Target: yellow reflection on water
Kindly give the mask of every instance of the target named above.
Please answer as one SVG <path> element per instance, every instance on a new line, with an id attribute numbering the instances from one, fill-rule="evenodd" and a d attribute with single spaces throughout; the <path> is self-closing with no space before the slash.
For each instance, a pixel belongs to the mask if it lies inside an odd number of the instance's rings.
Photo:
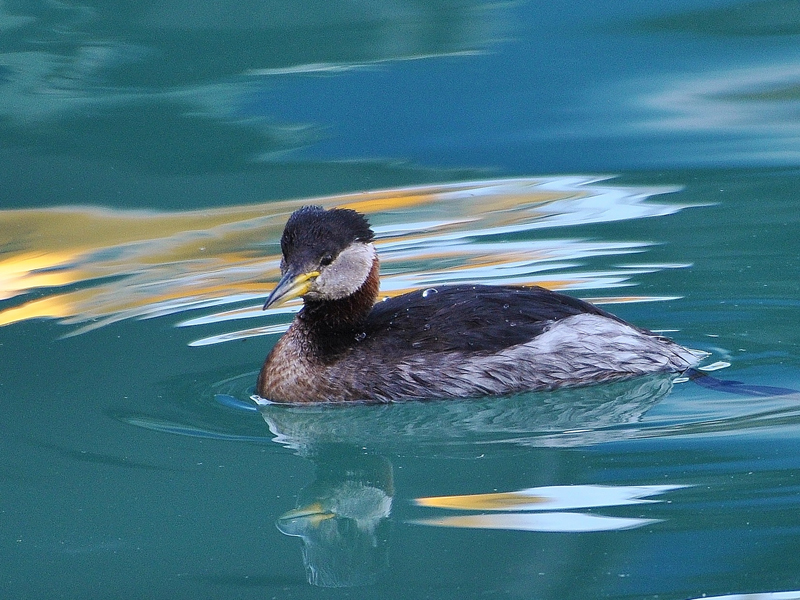
<path id="1" fill-rule="evenodd" d="M 55 270 L 73 261 L 76 255 L 72 253 L 58 252 L 32 252 L 20 254 L 4 260 L 0 260 L 0 300 L 7 299 L 33 288 L 63 286 L 80 280 L 80 273 Z"/>
<path id="2" fill-rule="evenodd" d="M 529 494 L 522 492 L 503 492 L 482 494 L 447 496 L 416 498 L 415 503 L 419 506 L 453 509 L 480 510 L 497 510 L 526 508 L 531 505 L 549 502 L 547 497 Z"/>
<path id="3" fill-rule="evenodd" d="M 488 282 L 502 284 L 535 284 L 558 289 L 601 289 L 622 286 L 634 274 L 682 265 L 650 265 L 601 271 L 583 268 L 587 260 L 598 256 L 643 253 L 648 243 L 566 239 L 537 240 L 531 232 L 538 229 L 672 214 L 684 206 L 652 202 L 649 197 L 674 190 L 663 188 L 629 188 L 612 186 L 595 177 L 568 177 L 504 179 L 402 188 L 315 198 L 179 212 L 135 211 L 80 207 L 0 211 L 0 302 L 0 326 L 35 318 L 54 318 L 69 324 L 83 324 L 73 334 L 125 318 L 146 318 L 236 303 L 253 303 L 236 309 L 219 311 L 184 321 L 185 326 L 261 316 L 260 303 L 279 277 L 279 238 L 288 215 L 303 204 L 350 207 L 370 215 L 383 263 L 382 294 L 390 296 L 418 287 L 455 282 Z M 279 331 L 272 323 L 197 341 L 198 345 Z"/>

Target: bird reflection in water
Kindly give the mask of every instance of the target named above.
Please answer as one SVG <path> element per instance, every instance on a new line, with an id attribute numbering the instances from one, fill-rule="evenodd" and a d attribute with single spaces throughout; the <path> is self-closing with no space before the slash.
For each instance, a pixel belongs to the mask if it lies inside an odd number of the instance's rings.
<path id="1" fill-rule="evenodd" d="M 347 449 L 327 448 L 320 450 L 316 464 L 316 479 L 300 492 L 297 507 L 281 515 L 276 523 L 279 530 L 286 535 L 300 537 L 303 544 L 303 557 L 308 583 L 322 587 L 350 587 L 372 584 L 388 566 L 389 520 L 394 492 L 392 468 L 388 460 L 379 456 L 360 455 Z"/>
<path id="2" fill-rule="evenodd" d="M 394 492 L 392 464 L 387 456 L 422 452 L 427 456 L 458 458 L 475 454 L 476 442 L 516 446 L 575 446 L 622 439 L 636 435 L 641 416 L 672 390 L 672 377 L 661 375 L 606 385 L 473 401 L 411 402 L 382 405 L 344 405 L 290 406 L 263 402 L 258 408 L 277 441 L 315 463 L 315 480 L 299 493 L 297 507 L 279 516 L 276 525 L 283 534 L 301 538 L 303 559 L 309 583 L 322 587 L 351 587 L 374 584 L 389 567 L 389 533 Z M 619 519 L 621 529 L 639 526 L 648 520 Z M 604 527 L 617 528 L 617 523 L 604 523 Z M 508 529 L 531 530 L 529 525 Z M 427 521 L 411 521 L 418 524 L 434 524 Z M 460 526 L 448 520 L 447 526 Z"/>
<path id="3" fill-rule="evenodd" d="M 342 444 L 387 453 L 417 451 L 422 446 L 446 447 L 447 456 L 461 451 L 468 456 L 474 455 L 474 443 L 508 444 L 538 447 L 570 447 L 626 439 L 637 436 L 641 430 L 637 425 L 645 413 L 671 392 L 676 376 L 669 374 L 658 374 L 609 384 L 563 389 L 551 392 L 534 392 L 502 397 L 494 397 L 452 402 L 442 401 L 418 401 L 371 405 L 352 403 L 344 405 L 321 404 L 313 406 L 282 405 L 268 402 L 257 396 L 253 397 L 277 442 L 306 455 L 317 454 L 314 449 L 324 444 Z"/>

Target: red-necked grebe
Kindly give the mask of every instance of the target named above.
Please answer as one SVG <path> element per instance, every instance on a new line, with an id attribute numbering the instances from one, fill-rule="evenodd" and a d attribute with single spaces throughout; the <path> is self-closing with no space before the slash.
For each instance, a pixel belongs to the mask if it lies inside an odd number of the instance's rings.
<path id="1" fill-rule="evenodd" d="M 265 309 L 302 296 L 304 306 L 268 356 L 257 380 L 256 393 L 270 401 L 297 403 L 356 401 L 386 402 L 407 399 L 462 398 L 540 390 L 605 382 L 658 372 L 684 372 L 703 356 L 659 335 L 637 327 L 585 301 L 537 287 L 470 285 L 442 285 L 377 302 L 379 287 L 379 260 L 373 243 L 374 235 L 365 217 L 355 211 L 307 206 L 291 214 L 281 238 L 281 280 L 265 302 Z"/>

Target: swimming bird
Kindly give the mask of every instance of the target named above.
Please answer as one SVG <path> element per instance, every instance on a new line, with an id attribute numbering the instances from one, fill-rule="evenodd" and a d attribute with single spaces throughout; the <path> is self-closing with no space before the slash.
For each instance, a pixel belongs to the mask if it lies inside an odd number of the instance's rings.
<path id="1" fill-rule="evenodd" d="M 281 238 L 281 279 L 264 303 L 264 310 L 301 296 L 304 305 L 266 359 L 257 380 L 256 394 L 272 402 L 307 403 L 354 401 L 386 402 L 410 399 L 465 398 L 593 384 L 661 372 L 684 372 L 706 354 L 687 349 L 667 338 L 635 326 L 587 302 L 539 287 L 453 284 L 418 290 L 379 302 L 379 260 L 368 220 L 355 210 L 304 206 L 290 215 Z"/>

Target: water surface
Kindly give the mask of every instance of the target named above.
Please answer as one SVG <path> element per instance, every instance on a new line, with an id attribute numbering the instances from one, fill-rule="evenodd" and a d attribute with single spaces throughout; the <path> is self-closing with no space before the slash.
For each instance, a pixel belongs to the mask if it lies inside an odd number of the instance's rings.
<path id="1" fill-rule="evenodd" d="M 0 472 L 0 591 L 9 598 L 434 598 L 800 599 L 799 450 L 800 390 L 800 244 L 798 240 L 797 5 L 783 0 L 688 2 L 670 4 L 498 3 L 470 1 L 327 7 L 311 3 L 7 3 L 0 8 L 0 389 L 3 430 Z M 384 296 L 455 282 L 538 284 L 591 300 L 629 320 L 708 353 L 709 375 L 743 384 L 711 387 L 679 378 L 653 377 L 614 385 L 475 401 L 309 408 L 258 406 L 250 400 L 257 370 L 298 306 L 263 313 L 259 307 L 278 278 L 278 239 L 288 213 L 306 203 L 357 207 L 376 229 Z"/>

